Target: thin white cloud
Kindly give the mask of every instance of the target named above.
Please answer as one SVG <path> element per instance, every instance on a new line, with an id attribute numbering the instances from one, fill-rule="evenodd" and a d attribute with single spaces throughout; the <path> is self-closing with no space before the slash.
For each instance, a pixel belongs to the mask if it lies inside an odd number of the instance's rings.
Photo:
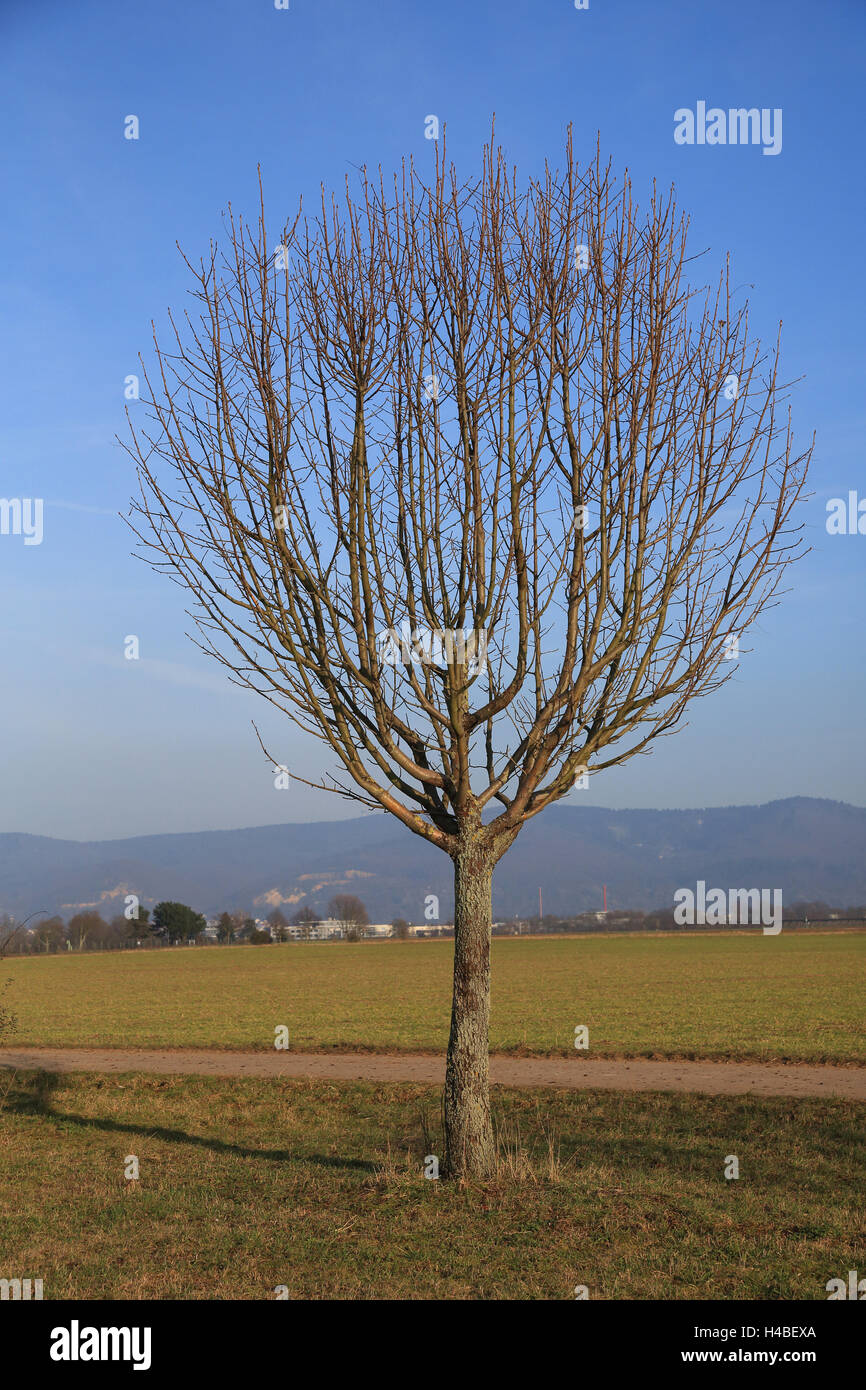
<path id="1" fill-rule="evenodd" d="M 88 655 L 96 663 L 107 666 L 115 670 L 135 668 L 130 674 L 132 678 L 152 679 L 186 687 L 195 687 L 219 694 L 233 693 L 239 688 L 232 684 L 227 675 L 223 676 L 217 671 L 198 670 L 183 663 L 147 656 L 145 651 L 138 660 L 128 660 L 121 654 L 110 653 L 99 649 L 90 649 Z"/>
<path id="2" fill-rule="evenodd" d="M 105 508 L 97 507 L 85 504 L 60 500 L 49 500 L 44 504 L 47 506 L 90 514 L 110 516 L 118 517 L 118 509 Z"/>

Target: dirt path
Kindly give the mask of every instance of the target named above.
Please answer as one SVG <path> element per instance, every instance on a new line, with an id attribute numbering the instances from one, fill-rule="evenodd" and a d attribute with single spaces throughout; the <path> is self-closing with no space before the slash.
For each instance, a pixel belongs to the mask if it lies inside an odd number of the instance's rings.
<path id="1" fill-rule="evenodd" d="M 866 1101 L 866 1068 L 804 1065 L 764 1065 L 759 1063 L 561 1058 L 514 1058 L 495 1056 L 491 1058 L 492 1081 L 512 1086 L 617 1089 L 631 1091 L 670 1091 L 791 1096 L 832 1096 Z M 135 1072 L 224 1076 L 281 1076 L 331 1080 L 407 1081 L 441 1083 L 444 1076 L 444 1057 L 428 1054 L 300 1053 L 284 1052 L 260 1053 L 196 1050 L 105 1049 L 62 1049 L 25 1048 L 0 1050 L 0 1067 L 112 1073 Z"/>

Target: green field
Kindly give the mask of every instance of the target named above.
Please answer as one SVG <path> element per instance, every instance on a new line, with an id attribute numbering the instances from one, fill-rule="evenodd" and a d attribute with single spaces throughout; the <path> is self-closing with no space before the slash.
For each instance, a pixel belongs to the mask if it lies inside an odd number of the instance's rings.
<path id="1" fill-rule="evenodd" d="M 0 1107 L 0 1211 L 4 1233 L 0 1277 L 43 1278 L 45 1298 L 268 1299 L 283 1284 L 292 1299 L 573 1298 L 576 1285 L 586 1285 L 591 1299 L 826 1299 L 826 1281 L 863 1266 L 862 1107 L 843 1101 L 495 1090 L 495 1116 L 504 1136 L 502 1176 L 476 1187 L 424 1180 L 423 1155 L 440 1152 L 438 1087 L 187 1077 L 52 1075 L 18 1073 Z M 139 1181 L 126 1182 L 123 1165 L 130 1154 L 139 1158 Z M 732 1153 L 739 1157 L 740 1177 L 726 1181 L 723 1160 Z"/>
<path id="2" fill-rule="evenodd" d="M 491 1045 L 493 1051 L 572 1055 L 575 1025 L 589 1026 L 590 1055 L 858 1062 L 866 1060 L 863 1002 L 866 979 L 866 933 L 786 934 L 775 936 L 733 934 L 494 940 L 493 947 Z M 8 999 L 21 1024 L 9 1044 L 272 1049 L 276 1025 L 288 1025 L 292 1049 L 445 1050 L 449 1022 L 452 942 L 317 943 L 11 958 L 0 964 L 0 979 L 12 978 Z"/>

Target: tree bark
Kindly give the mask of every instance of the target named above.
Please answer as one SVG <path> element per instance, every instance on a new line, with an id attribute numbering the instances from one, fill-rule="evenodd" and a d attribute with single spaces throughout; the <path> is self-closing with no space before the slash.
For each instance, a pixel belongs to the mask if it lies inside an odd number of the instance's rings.
<path id="1" fill-rule="evenodd" d="M 476 830 L 460 836 L 461 842 L 454 857 L 455 911 L 454 975 L 451 1025 L 447 1057 L 444 1102 L 446 1149 L 445 1171 L 449 1177 L 488 1176 L 495 1166 L 495 1147 L 490 1109 L 489 1084 L 489 1033 L 492 876 L 496 858 Z"/>

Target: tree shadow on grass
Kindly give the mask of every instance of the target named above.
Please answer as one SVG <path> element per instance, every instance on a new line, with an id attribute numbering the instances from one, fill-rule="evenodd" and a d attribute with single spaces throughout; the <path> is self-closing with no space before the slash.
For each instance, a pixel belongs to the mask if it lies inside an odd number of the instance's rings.
<path id="1" fill-rule="evenodd" d="M 0 1088 L 0 1109 L 10 1114 L 37 1115 L 85 1129 L 110 1133 L 134 1135 L 208 1149 L 215 1153 L 247 1158 L 256 1158 L 278 1163 L 297 1162 L 333 1169 L 340 1169 L 371 1174 L 379 1167 L 374 1161 L 319 1154 L 293 1153 L 286 1149 L 261 1149 L 194 1134 L 178 1129 L 84 1116 L 59 1110 L 53 1105 L 53 1094 L 63 1079 L 61 1074 L 45 1070 L 33 1073 L 16 1073 L 5 1095 Z"/>

